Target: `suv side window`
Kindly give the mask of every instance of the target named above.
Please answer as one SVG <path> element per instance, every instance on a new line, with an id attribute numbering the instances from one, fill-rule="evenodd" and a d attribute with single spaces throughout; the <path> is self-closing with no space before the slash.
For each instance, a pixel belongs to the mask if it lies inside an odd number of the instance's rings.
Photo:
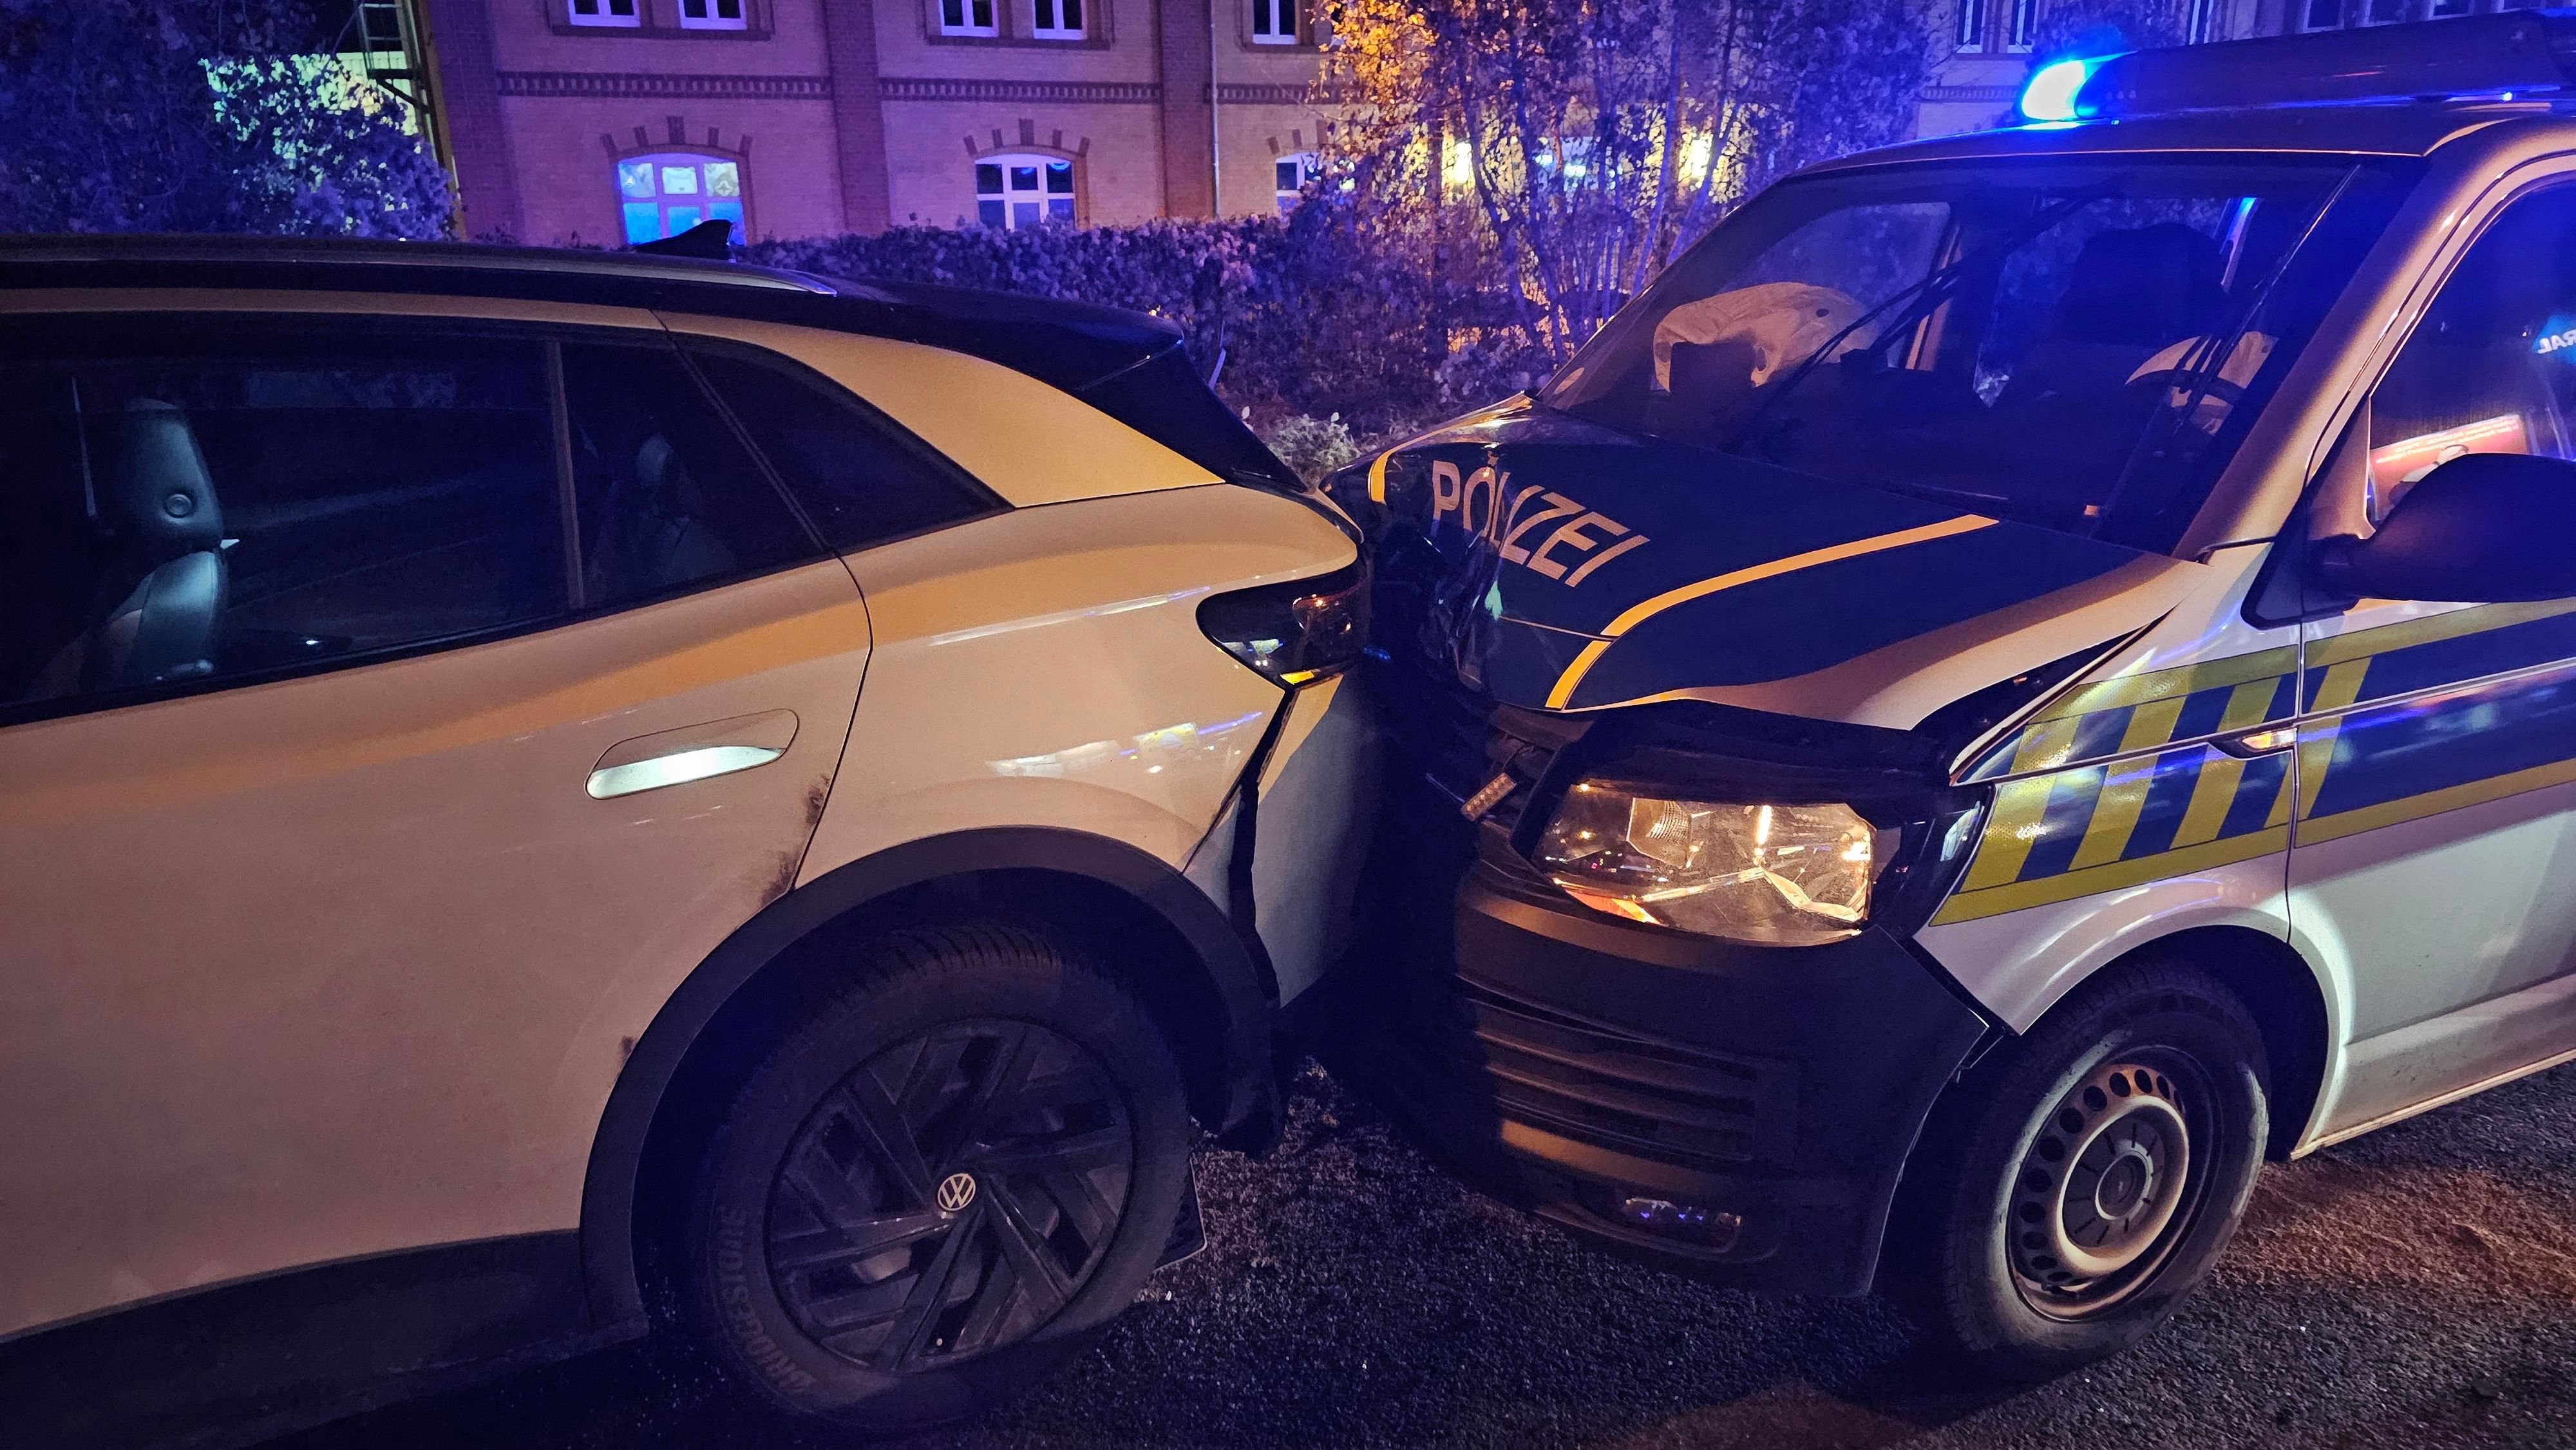
<path id="1" fill-rule="evenodd" d="M 673 351 L 662 345 L 631 346 L 566 344 L 562 360 L 585 609 L 615 608 L 817 557 L 821 553 L 787 502 Z"/>
<path id="2" fill-rule="evenodd" d="M 0 706 L 95 699 L 99 704 L 163 683 L 251 676 L 335 657 L 360 657 L 524 625 L 563 613 L 567 590 L 544 348 L 535 342 L 293 325 L 104 318 L 17 324 L 1 370 L 0 470 Z"/>
<path id="3" fill-rule="evenodd" d="M 2576 187 L 2559 187 L 2516 200 L 2480 235 L 2442 287 L 2372 396 L 2366 505 L 2375 524 L 2411 483 L 2442 461 L 2467 453 L 2504 452 L 2576 457 L 2570 414 L 2576 412 Z"/>
<path id="4" fill-rule="evenodd" d="M 787 483 L 828 543 L 839 549 L 857 548 L 996 511 L 1004 505 L 978 483 L 931 448 L 824 379 L 790 364 L 758 361 L 729 350 L 693 349 L 690 358 Z"/>

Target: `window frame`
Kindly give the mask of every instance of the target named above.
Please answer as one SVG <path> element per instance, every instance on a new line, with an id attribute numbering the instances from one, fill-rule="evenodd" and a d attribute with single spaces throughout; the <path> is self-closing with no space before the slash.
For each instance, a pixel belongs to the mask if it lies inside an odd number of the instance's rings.
<path id="1" fill-rule="evenodd" d="M 2035 45 L 2039 12 L 2039 0 L 2009 0 L 2003 49 L 2006 54 L 2021 55 L 2032 53 Z"/>
<path id="2" fill-rule="evenodd" d="M 612 29 L 617 30 L 639 30 L 645 27 L 644 9 L 651 0 L 563 0 L 563 13 L 566 25 L 584 30 Z M 581 11 L 584 4 L 595 6 L 596 13 L 586 17 Z M 628 7 L 629 13 L 622 16 L 615 14 L 615 7 L 622 4 Z"/>
<path id="3" fill-rule="evenodd" d="M 750 28 L 752 0 L 677 0 L 679 28 L 692 31 L 745 31 Z M 693 5 L 703 7 L 707 13 L 701 18 L 692 18 L 690 10 Z M 722 8 L 730 3 L 737 12 L 730 20 L 722 15 Z"/>
<path id="4" fill-rule="evenodd" d="M 131 305 L 11 314 L 22 327 L 52 324 L 167 329 L 183 336 L 182 349 L 200 338 L 237 336 L 242 330 L 267 328 L 291 335 L 343 335 L 394 353 L 408 340 L 470 340 L 532 344 L 543 352 L 556 500 L 557 550 L 566 572 L 561 608 L 506 625 L 341 654 L 108 691 L 32 701 L 0 701 L 0 729 L 356 669 L 522 637 L 804 568 L 838 557 L 782 476 L 668 332 L 644 327 L 544 324 L 469 312 L 431 313 L 368 309 L 358 297 L 346 311 L 296 310 L 292 304 L 193 307 L 138 299 Z M 674 360 L 723 428 L 729 431 L 802 533 L 806 548 L 797 557 L 769 566 L 692 581 L 656 594 L 595 606 L 584 599 L 579 518 L 562 358 L 566 346 L 624 347 L 657 352 Z"/>
<path id="5" fill-rule="evenodd" d="M 1953 54 L 1979 55 L 1985 53 L 1989 18 L 1987 0 L 1959 0 L 1959 13 L 1953 36 Z"/>
<path id="6" fill-rule="evenodd" d="M 1079 42 L 1090 38 L 1091 7 L 1082 0 L 1029 0 L 1029 35 L 1032 39 L 1056 43 Z M 1069 12 L 1075 16 L 1074 23 L 1068 26 L 1062 24 L 1048 25 L 1044 21 L 1049 11 L 1053 12 L 1054 19 L 1061 22 Z"/>
<path id="7" fill-rule="evenodd" d="M 617 221 L 614 233 L 631 245 L 636 243 L 628 207 L 653 205 L 660 230 L 655 240 L 679 234 L 668 227 L 669 193 L 662 189 L 666 158 L 688 158 L 695 163 L 698 184 L 706 185 L 705 168 L 713 163 L 733 166 L 736 190 L 731 200 L 740 215 L 731 219 L 710 216 L 712 191 L 700 190 L 699 220 L 728 219 L 735 223 L 737 243 L 748 242 L 754 234 L 748 159 L 744 154 L 673 143 L 626 151 L 612 158 L 610 175 Z M 655 195 L 648 199 L 628 196 L 624 183 L 622 169 L 638 162 L 653 163 Z"/>
<path id="8" fill-rule="evenodd" d="M 1262 48 L 1307 46 L 1302 0 L 1249 0 L 1246 16 L 1246 35 L 1249 44 Z M 1275 28 L 1265 32 L 1261 26 L 1266 14 Z"/>
<path id="9" fill-rule="evenodd" d="M 1274 194 L 1279 213 L 1284 216 L 1293 211 L 1305 198 L 1304 187 L 1321 178 L 1320 152 L 1308 149 L 1300 151 L 1281 153 L 1273 157 L 1274 173 Z M 1298 168 L 1299 181 L 1295 188 L 1276 188 L 1277 166 L 1294 165 Z"/>
<path id="10" fill-rule="evenodd" d="M 1058 194 L 1045 184 L 1056 168 L 1062 167 L 1068 180 L 1068 190 L 1062 194 L 1070 204 L 1069 216 L 1041 215 L 1033 225 L 1041 227 L 1051 225 L 1081 226 L 1084 218 L 1084 191 L 1079 159 L 1036 150 L 1007 150 L 974 157 L 969 163 L 972 168 L 996 167 L 1002 174 L 1002 190 L 992 193 L 984 192 L 980 176 L 973 178 L 976 225 L 1014 231 L 1025 229 L 1011 210 L 1018 195 L 1010 186 L 1010 170 L 1017 164 L 1035 163 L 1040 173 L 1038 190 L 1034 194 L 1043 212 L 1050 212 Z M 983 220 L 982 209 L 989 202 L 1003 207 L 1003 220 L 999 223 Z"/>
<path id="11" fill-rule="evenodd" d="M 999 0 L 930 0 L 933 33 L 939 37 L 965 39 L 995 39 L 1001 36 L 1000 22 L 1003 8 Z M 960 23 L 952 24 L 948 17 L 952 4 L 961 18 Z M 979 25 L 975 18 L 979 12 L 986 18 Z"/>

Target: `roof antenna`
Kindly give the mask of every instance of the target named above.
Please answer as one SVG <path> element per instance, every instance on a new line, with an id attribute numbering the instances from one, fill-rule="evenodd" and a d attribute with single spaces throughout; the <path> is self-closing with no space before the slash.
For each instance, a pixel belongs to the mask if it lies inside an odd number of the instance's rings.
<path id="1" fill-rule="evenodd" d="M 635 245 L 632 249 L 637 254 L 684 257 L 722 261 L 731 260 L 731 221 L 713 218 L 667 238 Z"/>

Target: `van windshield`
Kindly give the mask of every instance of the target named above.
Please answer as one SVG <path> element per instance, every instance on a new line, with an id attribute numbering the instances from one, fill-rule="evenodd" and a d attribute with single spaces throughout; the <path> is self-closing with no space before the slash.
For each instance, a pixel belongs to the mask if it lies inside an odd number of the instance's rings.
<path id="1" fill-rule="evenodd" d="M 2159 551 L 2171 549 L 2247 429 L 2394 208 L 2408 178 L 2395 163 L 2183 156 L 1930 163 L 1791 180 L 1762 194 L 1689 251 L 1575 356 L 1542 393 L 1541 403 L 1617 428 L 1956 504 L 1966 509 Z"/>

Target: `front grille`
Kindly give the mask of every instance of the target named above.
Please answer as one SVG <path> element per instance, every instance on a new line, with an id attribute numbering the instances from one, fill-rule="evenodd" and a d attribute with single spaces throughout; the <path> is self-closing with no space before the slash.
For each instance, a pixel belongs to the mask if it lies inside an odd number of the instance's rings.
<path id="1" fill-rule="evenodd" d="M 1581 1021 L 1465 978 L 1420 982 L 1400 1015 L 1398 1052 L 1423 1079 L 1417 1089 L 1455 1103 L 1462 1088 L 1479 1100 L 1465 1105 L 1602 1147 L 1685 1166 L 1723 1167 L 1784 1157 L 1794 1108 L 1794 1070 L 1785 1063 L 1720 1054 Z"/>

